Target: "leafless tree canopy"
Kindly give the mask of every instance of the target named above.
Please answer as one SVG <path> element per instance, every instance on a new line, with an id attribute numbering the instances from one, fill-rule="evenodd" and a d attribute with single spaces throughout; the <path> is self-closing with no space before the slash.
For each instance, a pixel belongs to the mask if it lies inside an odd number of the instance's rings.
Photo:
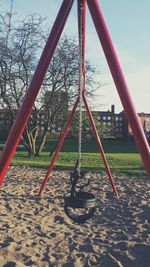
<path id="1" fill-rule="evenodd" d="M 21 105 L 24 96 L 29 85 L 39 59 L 41 51 L 46 41 L 47 32 L 43 30 L 44 28 L 45 20 L 37 15 L 32 15 L 27 17 L 21 21 L 17 21 L 15 15 L 11 12 L 0 15 L 0 102 L 1 108 L 7 109 L 11 125 L 13 122 L 17 112 Z M 67 36 L 64 36 L 60 41 L 55 52 L 50 64 L 40 92 L 33 108 L 32 114 L 23 134 L 22 141 L 30 155 L 39 155 L 43 149 L 48 133 L 54 123 L 59 122 L 62 129 L 68 113 L 68 109 L 77 93 L 79 76 L 79 52 L 78 45 L 74 39 Z M 95 70 L 88 61 L 87 64 L 87 82 L 88 92 L 92 93 L 92 89 L 95 84 L 93 77 Z"/>

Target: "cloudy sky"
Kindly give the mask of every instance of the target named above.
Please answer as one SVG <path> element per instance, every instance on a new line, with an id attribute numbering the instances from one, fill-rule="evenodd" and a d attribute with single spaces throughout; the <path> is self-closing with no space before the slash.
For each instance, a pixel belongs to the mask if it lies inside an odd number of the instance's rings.
<path id="1" fill-rule="evenodd" d="M 150 0 L 125 0 L 127 1 L 119 0 L 99 0 L 100 6 L 102 11 L 118 56 L 135 105 L 138 112 L 145 112 L 150 113 L 150 37 L 150 15 L 149 17 L 150 4 Z M 122 106 L 118 96 L 112 79 L 107 64 L 91 19 L 89 13 L 87 15 L 87 58 L 96 66 L 97 74 L 95 78 L 106 84 L 105 86 L 100 89 L 99 94 L 100 96 L 96 99 L 95 104 L 96 109 L 100 106 L 100 109 L 110 109 L 110 104 L 115 104 L 117 112 L 122 111 Z M 14 0 L 14 4 L 13 8 L 18 17 L 24 17 L 29 14 L 37 13 L 47 18 L 47 22 L 50 28 L 51 28 L 61 4 L 63 0 Z M 74 6 L 71 12 L 64 30 L 64 33 L 69 34 L 72 36 L 77 36 L 76 4 L 75 0 Z M 10 0 L 0 0 L 0 8 L 1 12 L 8 10 L 10 4 Z M 100 105 L 104 104 L 102 108 Z"/>

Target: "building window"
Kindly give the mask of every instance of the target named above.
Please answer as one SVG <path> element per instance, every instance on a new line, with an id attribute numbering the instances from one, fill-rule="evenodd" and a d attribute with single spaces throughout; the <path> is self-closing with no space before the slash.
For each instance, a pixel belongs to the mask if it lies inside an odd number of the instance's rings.
<path id="1" fill-rule="evenodd" d="M 106 120 L 106 116 L 103 116 L 103 120 Z"/>
<path id="2" fill-rule="evenodd" d="M 110 120 L 111 120 L 111 116 L 108 116 L 107 119 Z"/>

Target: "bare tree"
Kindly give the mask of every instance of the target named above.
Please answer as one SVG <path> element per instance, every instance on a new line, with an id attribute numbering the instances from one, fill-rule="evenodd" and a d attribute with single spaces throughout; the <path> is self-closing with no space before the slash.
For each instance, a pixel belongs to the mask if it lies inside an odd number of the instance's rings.
<path id="1" fill-rule="evenodd" d="M 0 17 L 0 77 L 0 97 L 1 107 L 5 109 L 9 115 L 10 122 L 11 126 L 15 118 L 17 112 L 21 105 L 23 98 L 28 87 L 34 70 L 37 63 L 37 59 L 44 41 L 41 33 L 43 33 L 42 28 L 43 19 L 39 15 L 34 15 L 27 17 L 22 21 L 18 22 L 12 22 L 12 10 L 6 14 L 2 14 Z M 25 130 L 23 136 L 22 140 L 29 154 L 36 153 L 32 142 L 36 137 L 36 131 L 32 128 L 36 126 L 30 117 L 30 121 Z M 32 110 L 37 112 L 36 103 Z"/>
<path id="2" fill-rule="evenodd" d="M 74 39 L 64 36 L 60 41 L 50 64 L 40 92 L 36 101 L 33 107 L 32 114 L 29 121 L 26 126 L 22 137 L 22 141 L 26 148 L 30 156 L 39 156 L 44 147 L 48 132 L 51 130 L 53 125 L 57 123 L 63 128 L 68 112 L 68 110 L 73 100 L 77 93 L 78 87 L 79 63 L 79 51 L 78 46 Z M 22 21 L 15 21 L 15 16 L 13 17 L 11 8 L 10 13 L 0 15 L 0 80 L 1 104 L 3 108 L 7 109 L 12 125 L 17 112 L 21 105 L 22 101 L 30 82 L 38 60 L 41 49 L 44 45 L 46 37 L 46 33 L 43 30 L 44 19 L 37 15 L 32 15 L 27 17 Z M 92 89 L 95 85 L 93 77 L 95 70 L 88 61 L 87 64 L 87 87 L 89 87 L 89 92 L 92 93 Z"/>

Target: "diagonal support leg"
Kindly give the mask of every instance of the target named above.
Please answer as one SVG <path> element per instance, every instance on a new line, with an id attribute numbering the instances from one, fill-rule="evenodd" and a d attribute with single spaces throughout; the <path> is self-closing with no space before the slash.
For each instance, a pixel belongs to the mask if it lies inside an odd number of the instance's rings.
<path id="1" fill-rule="evenodd" d="M 39 194 L 40 195 L 41 195 L 44 188 L 45 187 L 51 172 L 53 168 L 53 166 L 56 160 L 60 150 L 64 142 L 65 138 L 67 134 L 73 119 L 73 116 L 75 112 L 79 102 L 79 96 L 78 96 L 75 103 L 68 120 L 62 135 L 59 141 L 58 145 L 52 158 L 51 163 L 47 172 L 44 180 L 40 189 Z"/>
<path id="2" fill-rule="evenodd" d="M 98 146 L 99 149 L 105 166 L 110 182 L 114 193 L 118 198 L 117 188 L 116 190 L 115 184 L 113 180 L 113 178 L 108 164 L 103 148 L 98 134 L 94 120 L 90 109 L 87 102 L 85 95 L 85 91 L 83 91 L 83 100 L 89 117 L 89 119 L 91 123 L 93 131 L 95 135 Z"/>
<path id="3" fill-rule="evenodd" d="M 85 47 L 86 29 L 86 0 L 78 0 L 78 21 L 79 37 L 79 39 L 81 35 L 82 41 L 82 72 L 83 82 L 82 95 L 83 101 L 85 105 L 88 115 L 90 121 L 92 126 L 93 131 L 95 135 L 98 146 L 99 149 L 102 156 L 103 161 L 109 178 L 113 191 L 116 196 L 118 196 L 118 194 L 114 183 L 110 169 L 101 143 L 97 130 L 95 124 L 91 111 L 88 105 L 88 103 L 86 99 L 86 90 L 85 86 L 86 82 L 86 73 L 85 54 Z M 82 19 L 82 29 L 80 29 L 80 23 Z M 82 11 L 81 13 L 81 9 L 82 7 Z M 81 14 L 82 13 L 84 14 Z"/>
<path id="4" fill-rule="evenodd" d="M 42 54 L 31 82 L 19 112 L 14 123 L 8 138 L 0 159 L 0 185 L 3 183 L 4 177 L 6 173 L 16 149 L 28 120 L 34 103 L 42 83 L 47 70 L 49 64 L 54 52 L 62 32 L 69 14 L 74 0 L 64 0 L 62 4 L 54 24 Z"/>
<path id="5" fill-rule="evenodd" d="M 136 143 L 142 159 L 146 170 L 149 177 L 150 177 L 150 149 L 146 138 L 141 124 L 139 120 L 138 115 L 135 108 L 127 85 L 124 76 L 122 72 L 121 67 L 116 54 L 113 44 L 106 25 L 101 11 L 99 5 L 98 0 L 86 0 L 97 32 L 100 41 L 107 60 L 110 70 L 116 86 L 119 95 L 123 106 L 125 111 L 126 116 L 130 125 Z"/>

